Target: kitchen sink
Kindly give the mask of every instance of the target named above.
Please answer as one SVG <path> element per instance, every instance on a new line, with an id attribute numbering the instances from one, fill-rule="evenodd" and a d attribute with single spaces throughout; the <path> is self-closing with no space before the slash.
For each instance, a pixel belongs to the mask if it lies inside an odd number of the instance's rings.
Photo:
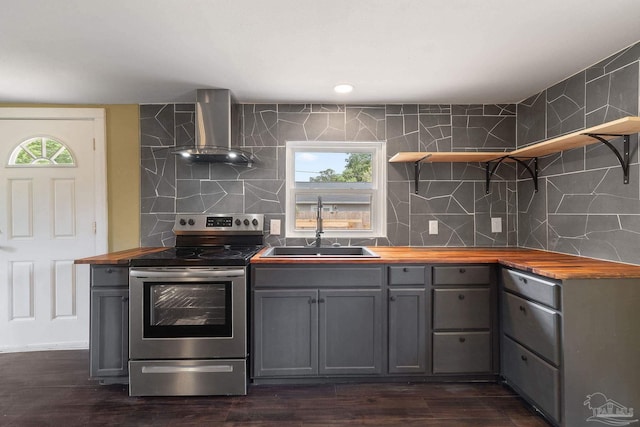
<path id="1" fill-rule="evenodd" d="M 335 257 L 344 258 L 351 257 L 364 258 L 380 258 L 377 254 L 364 247 L 355 246 L 335 247 L 333 246 L 321 247 L 285 246 L 276 246 L 268 249 L 262 256 L 264 258 L 285 257 L 289 258 L 308 257 Z"/>

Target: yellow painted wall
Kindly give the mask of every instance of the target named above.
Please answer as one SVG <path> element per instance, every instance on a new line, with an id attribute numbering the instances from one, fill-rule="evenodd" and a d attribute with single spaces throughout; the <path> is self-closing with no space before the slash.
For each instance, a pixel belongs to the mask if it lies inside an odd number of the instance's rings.
<path id="1" fill-rule="evenodd" d="M 4 104 L 0 103 L 0 107 L 92 108 L 104 108 L 106 112 L 107 183 L 108 211 L 108 244 L 110 252 L 138 247 L 140 238 L 139 216 L 140 208 L 140 172 L 139 127 L 139 110 L 138 105 L 67 105 L 35 104 Z"/>

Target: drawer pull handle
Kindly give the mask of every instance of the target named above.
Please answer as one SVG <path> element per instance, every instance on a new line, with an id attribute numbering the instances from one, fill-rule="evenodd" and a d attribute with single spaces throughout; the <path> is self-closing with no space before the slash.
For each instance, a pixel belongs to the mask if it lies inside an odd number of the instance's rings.
<path id="1" fill-rule="evenodd" d="M 466 269 L 464 268 L 460 268 L 459 271 L 462 275 L 463 274 L 466 272 Z"/>
<path id="2" fill-rule="evenodd" d="M 521 356 L 521 360 L 526 362 L 528 360 L 527 357 L 528 356 L 522 355 Z"/>
<path id="3" fill-rule="evenodd" d="M 391 296 L 390 299 L 391 302 L 396 301 L 396 297 L 395 296 Z"/>
<path id="4" fill-rule="evenodd" d="M 526 312 L 525 307 L 521 305 L 520 304 L 519 309 L 520 311 L 524 313 Z"/>
<path id="5" fill-rule="evenodd" d="M 409 271 L 407 267 L 404 267 L 402 271 L 406 273 L 407 272 Z"/>
<path id="6" fill-rule="evenodd" d="M 519 281 L 520 281 L 525 284 L 527 284 L 527 282 L 528 282 L 526 278 L 522 277 L 519 277 Z"/>
<path id="7" fill-rule="evenodd" d="M 459 294 L 458 297 L 459 300 L 463 300 L 465 299 L 465 295 L 461 294 Z"/>
<path id="8" fill-rule="evenodd" d="M 106 273 L 110 274 L 113 273 L 113 269 L 111 268 L 107 268 L 106 271 Z"/>
<path id="9" fill-rule="evenodd" d="M 460 343 L 464 343 L 466 340 L 466 338 L 464 337 L 460 337 L 459 340 Z"/>

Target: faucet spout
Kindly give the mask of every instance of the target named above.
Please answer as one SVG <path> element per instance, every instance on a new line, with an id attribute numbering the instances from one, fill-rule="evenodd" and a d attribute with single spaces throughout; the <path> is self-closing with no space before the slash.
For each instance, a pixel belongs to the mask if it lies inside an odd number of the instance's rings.
<path id="1" fill-rule="evenodd" d="M 322 200 L 321 196 L 318 196 L 317 209 L 316 229 L 315 240 L 315 246 L 319 248 L 321 245 L 321 234 L 323 234 L 322 213 L 323 206 L 322 204 Z"/>

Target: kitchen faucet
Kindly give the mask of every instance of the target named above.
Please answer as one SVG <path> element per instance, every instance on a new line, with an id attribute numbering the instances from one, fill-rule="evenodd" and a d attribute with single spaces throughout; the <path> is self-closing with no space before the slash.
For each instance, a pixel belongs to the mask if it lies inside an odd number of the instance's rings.
<path id="1" fill-rule="evenodd" d="M 323 234 L 322 213 L 323 206 L 322 204 L 322 200 L 321 196 L 318 196 L 317 207 L 317 219 L 315 239 L 315 247 L 320 247 L 321 245 L 321 234 Z"/>

